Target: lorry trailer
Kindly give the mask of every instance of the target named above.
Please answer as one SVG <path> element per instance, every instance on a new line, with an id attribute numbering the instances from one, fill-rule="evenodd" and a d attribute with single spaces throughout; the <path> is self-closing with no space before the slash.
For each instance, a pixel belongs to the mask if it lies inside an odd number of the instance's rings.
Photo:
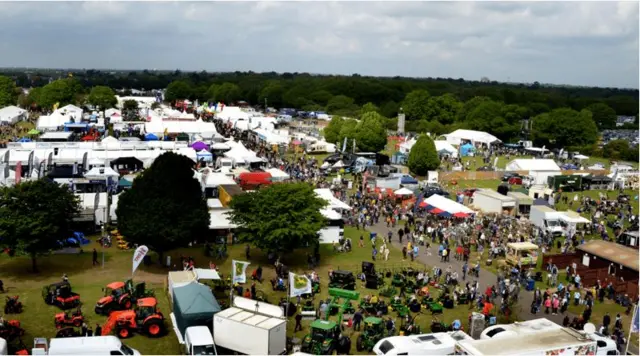
<path id="1" fill-rule="evenodd" d="M 286 351 L 286 320 L 252 312 L 236 307 L 231 307 L 215 314 L 213 324 L 214 344 L 219 348 L 223 348 L 237 353 L 251 355 L 273 355 L 284 354 Z"/>

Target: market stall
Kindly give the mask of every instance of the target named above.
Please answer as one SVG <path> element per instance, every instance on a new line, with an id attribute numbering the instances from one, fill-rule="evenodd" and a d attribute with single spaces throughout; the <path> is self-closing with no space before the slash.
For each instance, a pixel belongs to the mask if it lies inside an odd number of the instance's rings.
<path id="1" fill-rule="evenodd" d="M 538 253 L 539 247 L 533 243 L 527 242 L 518 242 L 516 243 L 508 243 L 507 245 L 506 262 L 512 265 L 533 266 L 537 263 Z"/>

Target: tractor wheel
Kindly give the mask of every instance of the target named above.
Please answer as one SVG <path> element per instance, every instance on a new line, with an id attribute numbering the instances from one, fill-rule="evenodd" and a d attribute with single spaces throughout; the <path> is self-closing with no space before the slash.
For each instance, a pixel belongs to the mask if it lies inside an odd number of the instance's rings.
<path id="1" fill-rule="evenodd" d="M 130 331 L 128 328 L 124 327 L 117 329 L 117 334 L 119 338 L 128 338 L 130 335 Z"/>
<path id="2" fill-rule="evenodd" d="M 152 320 L 148 322 L 147 322 L 144 327 L 145 331 L 149 337 L 160 337 L 163 331 L 163 327 L 162 323 L 158 320 Z"/>
<path id="3" fill-rule="evenodd" d="M 129 299 L 125 299 L 122 304 L 122 306 L 123 306 L 125 310 L 127 310 L 131 309 L 132 305 L 131 300 Z"/>
<path id="4" fill-rule="evenodd" d="M 358 352 L 362 352 L 364 349 L 364 339 L 362 335 L 359 335 L 357 339 L 356 346 L 356 348 Z"/>

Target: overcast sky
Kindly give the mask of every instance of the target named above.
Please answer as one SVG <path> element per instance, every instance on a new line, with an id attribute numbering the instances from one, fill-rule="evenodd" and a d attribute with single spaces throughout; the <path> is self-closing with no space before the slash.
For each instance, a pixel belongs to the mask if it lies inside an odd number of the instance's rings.
<path id="1" fill-rule="evenodd" d="M 224 71 L 262 71 L 428 77 L 447 77 L 477 80 L 484 77 L 500 81 L 529 82 L 639 88 L 639 2 L 381 2 L 112 2 L 0 2 L 0 66 L 68 68 L 165 69 Z"/>

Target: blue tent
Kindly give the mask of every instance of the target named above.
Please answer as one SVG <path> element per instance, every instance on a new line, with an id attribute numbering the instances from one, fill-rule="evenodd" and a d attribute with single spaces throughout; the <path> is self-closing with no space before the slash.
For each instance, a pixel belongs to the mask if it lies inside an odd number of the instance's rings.
<path id="1" fill-rule="evenodd" d="M 160 139 L 155 134 L 151 133 L 147 133 L 145 136 L 145 140 L 148 141 L 157 141 Z"/>
<path id="2" fill-rule="evenodd" d="M 32 140 L 28 138 L 24 137 L 23 137 L 16 142 L 32 142 Z"/>
<path id="3" fill-rule="evenodd" d="M 460 148 L 460 155 L 463 156 L 469 156 L 471 152 L 473 152 L 475 151 L 475 147 L 470 143 L 469 143 L 462 145 Z"/>

